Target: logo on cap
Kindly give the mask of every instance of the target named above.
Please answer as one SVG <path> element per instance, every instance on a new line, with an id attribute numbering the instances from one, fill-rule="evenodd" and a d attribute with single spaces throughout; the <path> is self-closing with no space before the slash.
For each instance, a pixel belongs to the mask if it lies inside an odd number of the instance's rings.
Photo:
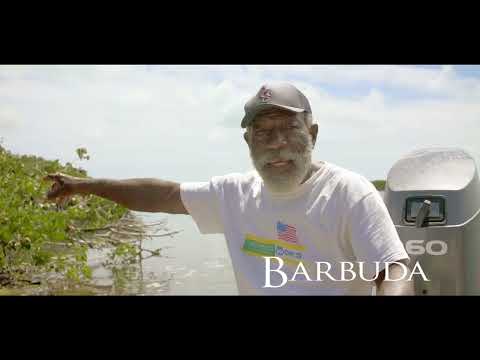
<path id="1" fill-rule="evenodd" d="M 263 86 L 260 91 L 259 96 L 262 102 L 267 102 L 271 99 L 272 95 L 271 90 L 266 88 L 267 87 Z"/>

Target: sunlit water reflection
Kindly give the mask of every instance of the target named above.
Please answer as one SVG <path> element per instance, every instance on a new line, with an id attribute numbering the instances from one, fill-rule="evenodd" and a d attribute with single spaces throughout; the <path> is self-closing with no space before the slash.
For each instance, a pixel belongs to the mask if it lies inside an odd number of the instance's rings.
<path id="1" fill-rule="evenodd" d="M 132 295 L 234 295 L 238 294 L 232 267 L 224 237 L 220 235 L 202 236 L 189 216 L 168 216 L 164 214 L 155 214 L 134 212 L 147 223 L 157 222 L 167 216 L 169 231 L 181 230 L 181 232 L 172 236 L 162 237 L 145 240 L 143 246 L 149 249 L 162 248 L 161 256 L 148 258 L 140 264 L 125 267 L 112 271 L 102 265 L 104 258 L 99 251 L 91 251 L 89 257 L 90 264 L 93 269 L 93 280 L 95 292 L 99 294 Z"/>

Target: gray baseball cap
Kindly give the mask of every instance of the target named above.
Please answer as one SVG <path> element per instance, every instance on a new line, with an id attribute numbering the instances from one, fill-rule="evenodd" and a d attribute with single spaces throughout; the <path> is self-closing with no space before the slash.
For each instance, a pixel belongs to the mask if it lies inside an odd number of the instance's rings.
<path id="1" fill-rule="evenodd" d="M 245 128 L 250 125 L 259 111 L 271 108 L 279 108 L 298 113 L 305 112 L 311 113 L 311 107 L 305 95 L 292 85 L 287 83 L 279 83 L 277 84 L 266 84 L 261 87 L 257 94 L 248 101 L 245 105 L 245 115 L 241 123 L 241 127 Z"/>

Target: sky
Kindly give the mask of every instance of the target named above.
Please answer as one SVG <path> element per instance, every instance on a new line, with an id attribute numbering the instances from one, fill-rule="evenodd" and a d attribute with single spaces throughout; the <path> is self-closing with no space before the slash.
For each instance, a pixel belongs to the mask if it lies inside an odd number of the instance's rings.
<path id="1" fill-rule="evenodd" d="M 119 65 L 111 66 L 75 65 L 53 66 L 0 65 L 0 140 L 6 149 L 19 154 L 34 154 L 49 159 L 58 159 L 63 163 L 69 161 L 87 170 L 90 176 L 114 178 L 155 177 L 175 181 L 207 181 L 210 177 L 235 172 L 244 172 L 253 169 L 240 125 L 244 104 L 266 82 L 290 82 L 302 90 L 310 101 L 314 118 L 320 127 L 317 144 L 313 153 L 314 159 L 328 161 L 361 174 L 371 180 L 385 179 L 389 170 L 396 161 L 413 150 L 429 147 L 459 147 L 470 153 L 479 164 L 480 158 L 480 65 L 455 66 L 449 65 L 416 66 L 412 65 L 184 65 Z M 74 150 L 79 147 L 86 147 L 91 158 L 87 161 L 78 161 Z"/>

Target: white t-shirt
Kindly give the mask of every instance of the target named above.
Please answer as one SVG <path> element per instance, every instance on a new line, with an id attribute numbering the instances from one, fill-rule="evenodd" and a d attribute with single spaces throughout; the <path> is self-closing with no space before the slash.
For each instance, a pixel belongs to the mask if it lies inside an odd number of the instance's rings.
<path id="1" fill-rule="evenodd" d="M 376 273 L 384 268 L 384 263 L 409 258 L 381 197 L 373 185 L 363 176 L 327 162 L 321 162 L 320 169 L 292 193 L 274 194 L 266 188 L 262 179 L 256 171 L 245 173 L 214 177 L 208 182 L 187 182 L 180 185 L 182 201 L 202 233 L 223 233 L 226 239 L 240 294 L 291 295 L 371 295 L 375 282 L 360 279 L 359 262 L 363 262 L 364 279 L 372 279 Z M 351 281 L 342 281 L 342 267 L 349 268 L 349 263 L 354 265 L 355 279 Z M 352 280 L 352 273 L 343 272 L 344 280 Z M 270 268 L 266 267 L 266 256 L 271 257 Z M 271 276 L 269 285 L 278 287 L 267 287 L 267 273 Z M 329 276 L 324 273 L 317 274 L 317 268 L 328 272 Z M 280 263 L 276 258 L 280 258 L 285 264 L 279 269 Z M 298 268 L 300 261 L 307 274 Z"/>

